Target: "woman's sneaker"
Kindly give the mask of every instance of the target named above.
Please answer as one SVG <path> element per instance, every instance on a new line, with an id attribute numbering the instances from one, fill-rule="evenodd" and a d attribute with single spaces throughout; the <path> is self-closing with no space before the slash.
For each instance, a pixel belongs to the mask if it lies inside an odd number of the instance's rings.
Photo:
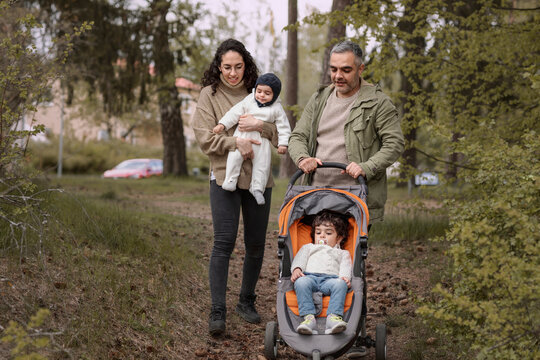
<path id="1" fill-rule="evenodd" d="M 343 321 L 342 317 L 334 314 L 327 315 L 325 334 L 335 334 L 340 333 L 346 330 L 347 324 L 345 321 Z"/>
<path id="2" fill-rule="evenodd" d="M 301 334 L 307 335 L 318 334 L 318 331 L 316 330 L 317 326 L 316 320 L 314 315 L 310 314 L 304 316 L 304 320 L 297 328 L 297 332 Z"/>
<path id="3" fill-rule="evenodd" d="M 261 317 L 257 312 L 255 306 L 256 295 L 252 295 L 244 296 L 241 295 L 238 303 L 235 309 L 236 313 L 242 317 L 246 321 L 250 323 L 256 324 L 261 322 Z"/>
<path id="4" fill-rule="evenodd" d="M 217 336 L 222 335 L 225 331 L 226 327 L 225 323 L 226 317 L 226 310 L 221 308 L 216 307 L 212 307 L 209 319 L 209 332 L 211 336 Z"/>

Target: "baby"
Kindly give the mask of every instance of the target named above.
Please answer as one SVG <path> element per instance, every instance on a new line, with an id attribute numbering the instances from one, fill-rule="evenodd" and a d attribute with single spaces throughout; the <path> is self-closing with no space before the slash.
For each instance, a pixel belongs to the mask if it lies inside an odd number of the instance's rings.
<path id="1" fill-rule="evenodd" d="M 278 154 L 286 154 L 291 130 L 288 120 L 283 108 L 279 102 L 278 97 L 281 90 L 281 83 L 278 77 L 270 72 L 262 75 L 257 79 L 253 93 L 249 95 L 230 109 L 213 129 L 213 132 L 217 134 L 237 124 L 240 116 L 246 114 L 251 114 L 255 118 L 267 122 L 276 123 L 278 135 Z M 251 183 L 249 191 L 253 194 L 259 206 L 266 203 L 263 195 L 271 169 L 271 154 L 270 141 L 260 136 L 259 132 L 255 131 L 249 132 L 240 132 L 237 127 L 233 136 L 256 139 L 262 144 L 253 146 L 254 153 Z M 226 173 L 222 188 L 229 191 L 235 191 L 242 164 L 244 160 L 238 149 L 229 153 L 227 160 Z"/>

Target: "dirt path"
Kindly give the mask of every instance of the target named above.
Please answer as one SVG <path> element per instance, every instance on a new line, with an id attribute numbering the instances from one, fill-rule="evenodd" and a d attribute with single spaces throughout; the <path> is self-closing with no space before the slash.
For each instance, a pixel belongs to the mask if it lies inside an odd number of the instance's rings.
<path id="1" fill-rule="evenodd" d="M 239 291 L 244 253 L 241 227 L 232 259 L 230 264 L 227 300 L 227 330 L 224 336 L 217 338 L 210 337 L 207 332 L 207 324 L 209 304 L 209 294 L 207 285 L 203 300 L 198 298 L 196 304 L 185 304 L 201 310 L 196 333 L 192 334 L 189 346 L 184 348 L 190 358 L 214 360 L 264 360 L 264 340 L 265 326 L 267 322 L 276 320 L 275 298 L 278 269 L 277 248 L 277 231 L 269 226 L 264 263 L 257 288 L 257 308 L 262 318 L 261 324 L 256 325 L 245 323 L 234 311 Z M 426 280 L 430 275 L 426 268 L 405 266 L 407 258 L 421 258 L 427 251 L 424 246 L 411 245 L 402 247 L 376 246 L 371 247 L 367 262 L 368 300 L 368 333 L 374 339 L 374 330 L 377 323 L 388 323 L 388 359 L 399 360 L 410 360 L 410 343 L 418 340 L 419 335 L 406 326 L 409 318 L 414 317 L 415 306 L 411 297 L 418 295 L 425 295 L 429 290 L 429 284 Z M 205 205 L 190 206 L 189 208 L 178 202 L 164 202 L 156 199 L 155 205 L 174 214 L 200 219 L 211 223 L 209 207 Z M 289 347 L 280 347 L 278 355 L 280 359 L 301 359 L 305 358 Z M 207 264 L 211 248 L 211 239 L 208 240 L 203 259 Z M 363 359 L 375 359 L 374 349 L 370 349 L 368 355 Z M 427 342 L 434 342 L 434 337 Z"/>

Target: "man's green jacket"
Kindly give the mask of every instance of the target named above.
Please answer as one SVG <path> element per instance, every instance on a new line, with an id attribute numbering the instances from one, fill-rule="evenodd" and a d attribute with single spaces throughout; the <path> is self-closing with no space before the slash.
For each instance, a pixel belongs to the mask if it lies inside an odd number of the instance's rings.
<path id="1" fill-rule="evenodd" d="M 400 156 L 404 148 L 404 139 L 397 111 L 390 99 L 382 91 L 378 85 L 374 86 L 367 83 L 362 79 L 358 96 L 344 125 L 345 144 L 348 160 L 359 164 L 366 174 L 368 193 L 367 203 L 370 214 L 370 222 L 383 220 L 385 203 L 387 198 L 387 187 L 386 168 L 393 164 Z M 316 152 L 318 125 L 327 100 L 334 89 L 333 85 L 318 90 L 311 97 L 290 137 L 288 150 L 293 161 L 298 165 L 299 160 L 308 157 L 315 157 Z M 304 176 L 304 184 L 311 184 L 312 175 Z M 332 159 L 320 159 L 324 161 L 332 161 Z"/>

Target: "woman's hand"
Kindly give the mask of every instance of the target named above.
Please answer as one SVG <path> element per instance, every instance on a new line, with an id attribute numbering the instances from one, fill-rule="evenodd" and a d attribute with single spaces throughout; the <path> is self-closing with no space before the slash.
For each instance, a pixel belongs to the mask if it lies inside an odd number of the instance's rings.
<path id="1" fill-rule="evenodd" d="M 294 269 L 292 274 L 291 276 L 291 280 L 293 283 L 299 278 L 305 276 L 302 271 L 301 268 L 298 267 Z"/>
<path id="2" fill-rule="evenodd" d="M 236 139 L 236 144 L 237 148 L 242 156 L 244 160 L 253 159 L 254 157 L 253 147 L 252 146 L 253 144 L 260 145 L 260 141 L 253 139 L 246 139 L 238 137 Z"/>
<path id="3" fill-rule="evenodd" d="M 248 132 L 253 131 L 262 132 L 263 128 L 263 121 L 255 119 L 252 114 L 245 114 L 240 116 L 238 124 L 238 129 L 243 132 Z"/>

